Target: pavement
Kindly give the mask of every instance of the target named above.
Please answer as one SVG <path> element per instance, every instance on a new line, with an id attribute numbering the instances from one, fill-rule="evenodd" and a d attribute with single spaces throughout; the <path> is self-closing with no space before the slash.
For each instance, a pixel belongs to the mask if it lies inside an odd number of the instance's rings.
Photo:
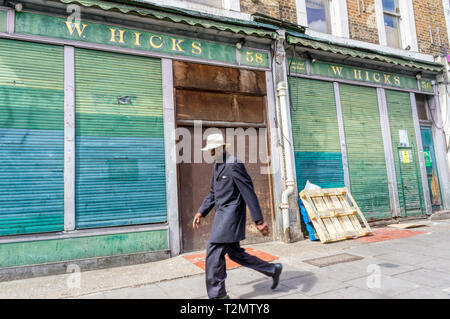
<path id="1" fill-rule="evenodd" d="M 324 244 L 307 240 L 289 244 L 278 242 L 249 245 L 255 249 L 279 257 L 277 261 L 283 264 L 283 271 L 279 286 L 275 291 L 270 289 L 272 279 L 242 266 L 229 270 L 226 284 L 228 293 L 232 299 L 319 299 L 333 298 L 344 299 L 383 299 L 390 298 L 413 299 L 450 299 L 450 220 L 427 220 L 422 222 L 427 226 L 413 229 L 423 232 L 413 236 L 376 242 L 352 240 Z M 0 298 L 43 298 L 116 299 L 120 298 L 147 299 L 198 299 L 207 298 L 205 286 L 204 270 L 180 256 L 165 260 L 143 264 L 84 272 L 80 273 L 72 272 L 62 275 L 33 278 L 0 283 Z M 336 255 L 338 254 L 350 254 L 361 258 L 357 260 L 318 267 L 306 262 L 311 259 Z M 71 270 L 76 269 L 76 264 Z"/>

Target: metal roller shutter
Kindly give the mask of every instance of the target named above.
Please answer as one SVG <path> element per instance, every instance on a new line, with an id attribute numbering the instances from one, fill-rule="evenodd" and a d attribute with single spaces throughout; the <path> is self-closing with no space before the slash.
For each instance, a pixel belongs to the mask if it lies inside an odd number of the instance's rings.
<path id="1" fill-rule="evenodd" d="M 290 90 L 292 106 L 291 118 L 294 143 L 296 169 L 297 173 L 297 182 L 299 190 L 303 189 L 307 180 L 324 188 L 344 187 L 344 181 L 337 114 L 334 93 L 333 83 L 321 81 L 290 77 Z"/>
<path id="2" fill-rule="evenodd" d="M 64 53 L 61 47 L 7 40 L 0 40 L 0 235 L 4 235 L 59 231 L 64 229 L 64 178 L 63 174 L 64 158 Z"/>
<path id="3" fill-rule="evenodd" d="M 76 85 L 76 228 L 87 228 L 163 222 L 167 221 L 165 170 L 161 63 L 159 59 L 155 59 L 78 49 L 75 55 Z"/>
<path id="4" fill-rule="evenodd" d="M 417 143 L 411 107 L 410 94 L 405 92 L 386 90 L 386 97 L 391 134 L 392 143 L 397 180 L 400 205 L 403 216 L 423 214 L 424 201 L 421 186 L 421 181 L 417 151 Z M 408 143 L 408 147 L 402 148 L 400 144 L 400 134 L 407 136 Z M 407 152 L 407 158 L 403 158 L 403 151 Z"/>
<path id="5" fill-rule="evenodd" d="M 386 166 L 377 95 L 376 89 L 365 87 L 342 84 L 340 87 L 340 92 L 345 132 L 349 170 L 351 189 L 352 194 L 364 214 L 368 218 L 387 218 L 391 217 L 388 183 Z"/>

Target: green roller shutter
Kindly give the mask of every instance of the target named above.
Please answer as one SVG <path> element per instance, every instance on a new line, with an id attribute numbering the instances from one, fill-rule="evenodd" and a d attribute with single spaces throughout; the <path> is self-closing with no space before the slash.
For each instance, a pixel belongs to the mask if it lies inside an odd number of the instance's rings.
<path id="1" fill-rule="evenodd" d="M 341 101 L 345 132 L 351 189 L 352 194 L 360 208 L 367 218 L 374 219 L 391 217 L 388 183 L 386 165 L 378 105 L 377 93 L 375 88 L 372 88 L 341 84 L 340 89 Z"/>
<path id="2" fill-rule="evenodd" d="M 290 90 L 292 106 L 291 116 L 294 145 L 297 180 L 299 190 L 303 189 L 307 180 L 324 188 L 344 187 L 344 182 L 337 115 L 334 93 L 333 83 L 329 82 L 297 78 L 292 77 L 290 80 Z"/>
<path id="3" fill-rule="evenodd" d="M 64 160 L 64 55 L 62 47 L 1 39 L 0 44 L 0 235 L 6 235 L 58 231 L 64 229 L 64 178 L 63 174 Z"/>
<path id="4" fill-rule="evenodd" d="M 403 216 L 412 215 L 419 215 L 423 213 L 424 201 L 421 186 L 421 181 L 417 151 L 417 143 L 411 107 L 410 94 L 405 92 L 386 90 L 386 97 L 393 150 L 401 212 Z M 401 139 L 405 142 L 401 144 L 400 135 L 405 136 Z M 406 158 L 403 157 L 404 151 Z"/>
<path id="5" fill-rule="evenodd" d="M 162 222 L 167 221 L 165 170 L 161 63 L 159 59 L 147 58 L 95 51 L 77 49 L 75 56 L 76 84 L 76 228 L 88 228 Z"/>

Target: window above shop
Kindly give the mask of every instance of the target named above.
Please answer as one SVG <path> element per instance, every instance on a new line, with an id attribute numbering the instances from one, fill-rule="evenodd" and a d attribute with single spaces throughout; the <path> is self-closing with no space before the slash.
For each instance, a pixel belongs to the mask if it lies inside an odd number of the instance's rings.
<path id="1" fill-rule="evenodd" d="M 309 29 L 324 33 L 331 33 L 330 12 L 330 0 L 306 0 L 306 8 L 308 21 L 308 25 Z"/>
<path id="2" fill-rule="evenodd" d="M 328 35 L 349 38 L 347 4 L 347 0 L 296 0 L 297 8 L 298 24 L 307 27 L 307 33 L 313 36 Z"/>
<path id="3" fill-rule="evenodd" d="M 418 51 L 414 12 L 412 0 L 375 0 L 375 6 L 376 10 L 379 40 L 381 45 L 397 49 L 412 51 Z"/>
<path id="4" fill-rule="evenodd" d="M 400 10 L 398 2 L 400 0 L 382 0 L 383 7 L 383 11 L 384 21 L 386 36 L 387 45 L 391 47 L 397 48 L 401 48 L 400 30 L 400 18 L 401 20 Z"/>

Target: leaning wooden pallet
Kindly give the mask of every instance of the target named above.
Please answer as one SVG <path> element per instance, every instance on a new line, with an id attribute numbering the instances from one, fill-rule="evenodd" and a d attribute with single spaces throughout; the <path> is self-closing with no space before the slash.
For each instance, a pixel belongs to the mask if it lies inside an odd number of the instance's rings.
<path id="1" fill-rule="evenodd" d="M 347 188 L 336 188 L 332 189 L 321 189 L 303 190 L 300 195 L 309 217 L 322 243 L 332 242 L 357 237 L 365 236 L 372 233 L 370 226 Z M 364 225 L 362 228 L 358 215 Z"/>

